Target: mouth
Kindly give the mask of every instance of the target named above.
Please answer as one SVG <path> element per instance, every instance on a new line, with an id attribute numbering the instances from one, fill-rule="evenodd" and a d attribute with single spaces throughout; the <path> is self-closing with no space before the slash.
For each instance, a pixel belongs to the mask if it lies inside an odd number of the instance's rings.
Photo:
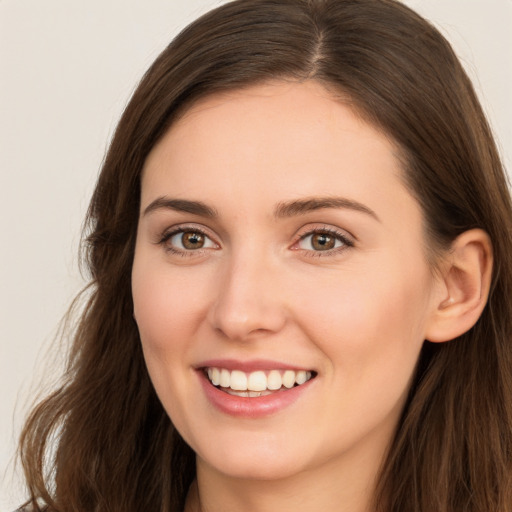
<path id="1" fill-rule="evenodd" d="M 301 386 L 315 377 L 317 373 L 313 371 L 284 369 L 262 370 L 250 372 L 245 372 L 241 370 L 230 370 L 225 368 L 215 367 L 208 367 L 203 369 L 204 374 L 212 385 L 222 391 L 232 396 L 245 397 L 249 398 L 267 396 Z"/>

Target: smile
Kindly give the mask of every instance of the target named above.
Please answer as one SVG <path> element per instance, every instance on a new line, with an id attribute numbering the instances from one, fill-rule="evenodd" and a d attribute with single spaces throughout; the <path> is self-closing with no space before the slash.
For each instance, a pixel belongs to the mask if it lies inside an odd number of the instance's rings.
<path id="1" fill-rule="evenodd" d="M 274 370 L 266 371 L 260 370 L 248 373 L 240 370 L 230 370 L 223 368 L 209 367 L 205 369 L 205 373 L 212 385 L 233 396 L 248 397 L 258 397 L 268 395 L 302 385 L 312 379 L 315 375 L 313 371 L 297 370 Z"/>

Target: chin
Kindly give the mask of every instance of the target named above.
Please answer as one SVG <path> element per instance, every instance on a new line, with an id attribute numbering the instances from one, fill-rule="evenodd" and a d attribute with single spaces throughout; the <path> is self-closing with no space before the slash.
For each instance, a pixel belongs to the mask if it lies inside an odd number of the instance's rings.
<path id="1" fill-rule="evenodd" d="M 234 460 L 230 463 L 224 461 L 213 468 L 227 477 L 239 480 L 268 481 L 273 481 L 286 480 L 300 473 L 304 470 L 304 466 L 280 457 L 277 453 L 273 460 L 264 462 L 251 460 L 247 461 Z"/>
<path id="2" fill-rule="evenodd" d="M 299 446 L 293 447 L 281 442 L 262 442 L 258 443 L 253 440 L 248 440 L 242 444 L 232 444 L 228 447 L 222 447 L 218 444 L 198 454 L 198 463 L 203 463 L 224 475 L 236 479 L 265 481 L 286 479 L 304 471 L 310 464 L 304 450 Z"/>

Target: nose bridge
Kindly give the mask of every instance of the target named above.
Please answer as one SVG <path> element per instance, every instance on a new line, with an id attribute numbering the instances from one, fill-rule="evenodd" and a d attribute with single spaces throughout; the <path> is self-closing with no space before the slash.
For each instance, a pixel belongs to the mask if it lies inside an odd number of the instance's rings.
<path id="1" fill-rule="evenodd" d="M 210 319 L 214 328 L 222 332 L 228 338 L 242 340 L 256 333 L 270 332 L 277 332 L 284 325 L 286 316 L 283 298 L 279 291 L 279 270 L 267 253 L 249 245 L 233 252 L 226 259 L 219 275 L 218 293 L 210 312 Z"/>

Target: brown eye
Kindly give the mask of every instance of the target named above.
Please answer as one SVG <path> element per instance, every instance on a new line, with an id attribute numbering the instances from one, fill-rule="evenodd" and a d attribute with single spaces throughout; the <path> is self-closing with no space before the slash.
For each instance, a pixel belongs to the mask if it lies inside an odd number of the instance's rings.
<path id="1" fill-rule="evenodd" d="M 180 230 L 172 234 L 165 239 L 165 244 L 169 249 L 184 253 L 191 252 L 203 249 L 211 249 L 218 248 L 217 244 L 208 236 L 200 231 L 196 230 Z"/>
<path id="2" fill-rule="evenodd" d="M 205 243 L 205 237 L 202 233 L 196 232 L 184 232 L 181 237 L 181 241 L 184 248 L 190 250 L 199 249 L 203 247 Z"/>
<path id="3" fill-rule="evenodd" d="M 311 247 L 318 251 L 323 251 L 332 249 L 335 247 L 336 241 L 335 237 L 326 233 L 316 233 L 311 236 Z"/>
<path id="4" fill-rule="evenodd" d="M 328 231 L 315 231 L 303 236 L 298 242 L 297 247 L 303 250 L 309 251 L 313 253 L 326 252 L 333 250 L 341 249 L 353 246 L 353 243 L 344 234 Z"/>

